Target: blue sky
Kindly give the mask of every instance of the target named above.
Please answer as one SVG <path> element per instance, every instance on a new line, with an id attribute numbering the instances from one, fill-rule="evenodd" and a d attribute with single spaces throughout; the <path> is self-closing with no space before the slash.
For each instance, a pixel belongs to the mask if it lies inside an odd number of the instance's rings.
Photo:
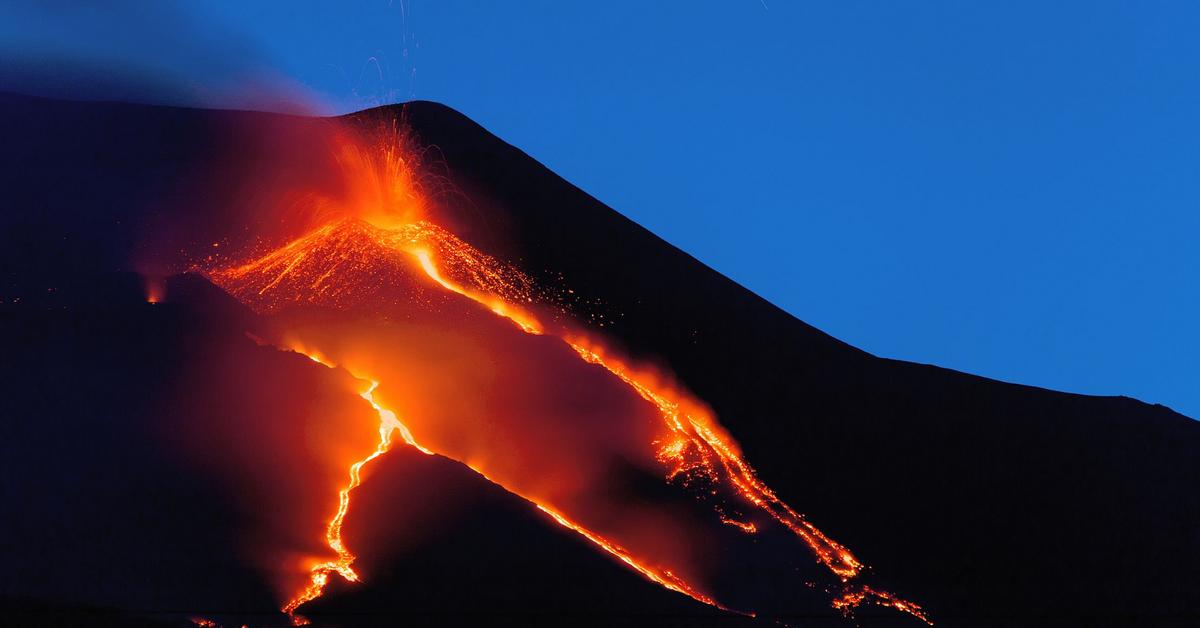
<path id="1" fill-rule="evenodd" d="M 86 55 L 96 64 L 125 65 L 159 81 L 187 85 L 190 95 L 158 98 L 212 106 L 273 106 L 238 95 L 246 79 L 314 94 L 328 111 L 338 112 L 415 97 L 454 106 L 606 203 L 800 318 L 877 355 L 931 363 L 1009 381 L 1093 394 L 1126 394 L 1200 417 L 1200 87 L 1200 6 L 1184 2 L 885 2 L 748 0 L 719 2 L 529 2 L 354 0 L 335 2 L 206 0 L 153 11 L 129 1 L 109 20 L 73 18 L 77 3 L 17 9 L 69 24 L 61 28 L 0 26 L 0 49 Z"/>

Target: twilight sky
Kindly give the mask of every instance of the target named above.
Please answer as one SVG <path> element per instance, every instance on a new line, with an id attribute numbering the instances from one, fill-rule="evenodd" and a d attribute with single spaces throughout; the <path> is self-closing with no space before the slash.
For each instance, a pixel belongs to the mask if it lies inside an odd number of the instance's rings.
<path id="1" fill-rule="evenodd" d="M 1200 6 L 1182 2 L 886 2 L 747 0 L 716 2 L 512 2 L 421 0 L 114 2 L 99 10 L 74 1 L 15 0 L 0 8 L 0 89 L 63 96 L 338 113 L 413 98 L 440 101 L 463 112 L 609 205 L 809 323 L 877 355 L 931 363 L 999 379 L 1090 394 L 1126 394 L 1200 418 L 1200 40 Z"/>

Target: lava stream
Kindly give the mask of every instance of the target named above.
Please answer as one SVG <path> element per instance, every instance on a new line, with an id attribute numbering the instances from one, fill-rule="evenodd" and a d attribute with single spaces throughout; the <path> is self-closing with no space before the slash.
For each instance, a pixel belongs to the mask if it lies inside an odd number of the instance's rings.
<path id="1" fill-rule="evenodd" d="M 533 335 L 549 335 L 566 343 L 582 361 L 601 367 L 656 408 L 672 438 L 659 444 L 656 457 L 669 468 L 667 478 L 699 479 L 715 486 L 724 483 L 745 502 L 769 516 L 799 538 L 843 586 L 833 605 L 844 613 L 866 602 L 890 607 L 931 623 L 921 607 L 885 592 L 852 582 L 866 567 L 848 549 L 825 535 L 766 486 L 741 456 L 736 445 L 704 407 L 685 394 L 653 384 L 657 379 L 610 354 L 598 339 L 559 324 L 552 329 L 528 309 L 516 302 L 533 302 L 531 283 L 523 274 L 482 253 L 440 227 L 422 220 L 384 229 L 350 218 L 323 226 L 266 255 L 242 265 L 210 273 L 214 281 L 243 300 L 264 304 L 267 310 L 300 302 L 340 302 L 361 287 L 327 282 L 335 266 L 367 259 L 381 251 L 410 261 L 436 286 L 474 301 Z M 328 525 L 327 542 L 338 558 L 313 567 L 309 586 L 284 606 L 289 613 L 322 593 L 332 572 L 355 582 L 358 577 L 351 567 L 354 558 L 341 543 L 341 525 L 348 509 L 349 491 L 360 483 L 359 471 L 364 464 L 387 451 L 393 432 L 425 453 L 433 453 L 417 443 L 395 414 L 376 403 L 372 393 L 379 384 L 369 377 L 373 384 L 362 396 L 381 414 L 381 442 L 374 453 L 350 467 L 350 485 L 340 493 L 340 509 Z M 615 542 L 577 524 L 552 507 L 530 499 L 558 523 L 578 533 L 656 583 L 709 605 L 725 608 L 668 569 L 645 564 Z M 335 240 L 345 251 L 330 259 L 314 259 L 321 246 Z M 718 509 L 719 519 L 749 534 L 758 533 L 757 525 L 732 519 Z"/>
<path id="2" fill-rule="evenodd" d="M 738 611 L 725 607 L 712 598 L 698 591 L 684 580 L 668 570 L 654 570 L 641 564 L 624 548 L 590 531 L 584 527 L 568 519 L 560 513 L 542 504 L 535 505 L 561 525 L 583 536 L 596 545 L 618 558 L 627 565 L 651 580 L 658 583 L 666 588 L 688 596 L 701 602 L 724 610 L 752 617 L 755 613 Z"/>
<path id="3" fill-rule="evenodd" d="M 380 406 L 374 399 L 373 393 L 380 383 L 372 379 L 368 388 L 359 395 L 370 404 L 380 416 L 379 442 L 375 450 L 368 456 L 352 464 L 349 468 L 349 480 L 346 486 L 339 491 L 339 504 L 336 512 L 329 522 L 326 531 L 326 542 L 336 555 L 335 559 L 314 565 L 310 571 L 310 582 L 303 590 L 285 604 L 282 610 L 290 616 L 295 625 L 304 625 L 309 621 L 295 612 L 301 605 L 322 595 L 332 572 L 351 582 L 359 582 L 359 577 L 352 566 L 356 558 L 345 546 L 342 536 L 342 528 L 349 509 L 351 491 L 361 484 L 361 470 L 366 464 L 387 452 L 391 447 L 393 434 L 398 433 L 406 443 L 429 455 L 434 453 L 416 443 L 407 427 L 400 422 L 395 413 Z M 315 354 L 304 354 L 312 360 L 330 368 L 337 367 L 324 361 Z"/>
<path id="4" fill-rule="evenodd" d="M 842 596 L 834 600 L 833 607 L 846 612 L 866 601 L 908 613 L 930 625 L 932 621 L 919 605 L 867 586 L 849 586 L 849 581 L 859 575 L 865 567 L 848 549 L 828 537 L 782 500 L 758 478 L 753 469 L 740 457 L 736 446 L 717 433 L 713 421 L 704 416 L 683 412 L 682 403 L 653 388 L 634 374 L 631 369 L 619 360 L 602 355 L 599 344 L 586 336 L 565 331 L 558 337 L 569 345 L 584 361 L 600 366 L 635 390 L 641 397 L 658 408 L 668 426 L 679 439 L 660 448 L 660 457 L 673 460 L 677 465 L 675 473 L 690 467 L 715 480 L 719 477 L 713 466 L 712 457 L 716 457 L 729 480 L 743 498 L 764 511 L 804 541 L 820 562 L 847 584 Z M 407 252 L 416 257 L 423 271 L 439 285 L 488 307 L 494 313 L 510 320 L 528 334 L 543 335 L 546 328 L 532 313 L 493 294 L 469 288 L 446 277 L 427 248 L 408 248 Z M 647 573 L 631 558 L 595 539 L 587 532 L 551 510 L 539 505 L 560 523 L 579 532 L 642 573 Z M 458 256 L 496 263 L 456 238 L 442 244 L 457 249 Z M 712 599 L 695 593 L 685 584 L 673 586 L 657 578 L 652 578 L 671 589 L 684 593 L 702 602 L 724 608 Z M 757 531 L 754 526 L 723 519 L 751 534 Z M 698 452 L 698 464 L 684 459 L 691 447 Z M 669 571 L 665 574 L 677 580 Z"/>
<path id="5" fill-rule="evenodd" d="M 339 493 L 339 507 L 327 525 L 326 542 L 336 555 L 336 559 L 315 564 L 310 570 L 310 583 L 281 608 L 297 626 L 309 623 L 305 617 L 296 613 L 299 607 L 321 596 L 329 583 L 330 574 L 336 573 L 349 582 L 360 582 L 360 577 L 351 566 L 357 557 L 347 549 L 342 538 L 342 527 L 349 510 L 351 491 L 361 484 L 361 469 L 368 463 L 390 450 L 393 434 L 398 434 L 405 443 L 428 455 L 436 453 L 415 441 L 410 431 L 398 418 L 394 412 L 378 404 L 373 395 L 380 382 L 368 379 L 370 386 L 359 395 L 370 404 L 380 416 L 380 441 L 376 449 L 368 456 L 352 464 L 349 469 L 349 482 Z M 619 544 L 572 521 L 549 506 L 534 502 L 535 506 L 557 523 L 577 533 L 659 585 L 720 609 L 750 616 L 754 615 L 728 608 L 695 588 L 669 570 L 643 564 Z M 297 348 L 295 352 L 329 368 L 339 368 L 316 353 Z M 485 479 L 504 488 L 479 469 L 460 461 Z"/>

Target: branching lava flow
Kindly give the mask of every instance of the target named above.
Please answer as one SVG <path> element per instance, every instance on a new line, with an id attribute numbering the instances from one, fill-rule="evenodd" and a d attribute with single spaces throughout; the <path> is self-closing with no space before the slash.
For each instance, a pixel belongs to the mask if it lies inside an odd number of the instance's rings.
<path id="1" fill-rule="evenodd" d="M 832 606 L 847 613 L 864 602 L 889 607 L 930 623 L 927 614 L 917 605 L 855 581 L 866 567 L 851 551 L 824 534 L 764 484 L 741 455 L 739 448 L 701 403 L 675 388 L 659 385 L 648 369 L 640 368 L 615 355 L 598 335 L 536 314 L 533 282 L 518 270 L 483 253 L 427 219 L 410 219 L 367 222 L 358 216 L 379 216 L 378 207 L 368 211 L 348 210 L 349 216 L 330 220 L 280 248 L 237 266 L 208 270 L 207 275 L 223 289 L 261 312 L 273 312 L 297 304 L 345 305 L 360 297 L 378 280 L 374 271 L 359 282 L 346 280 L 357 275 L 344 273 L 333 281 L 337 269 L 350 270 L 373 263 L 381 255 L 397 268 L 417 269 L 432 287 L 470 299 L 529 334 L 555 337 L 567 344 L 582 361 L 604 369 L 656 409 L 670 437 L 657 443 L 656 457 L 664 465 L 666 478 L 705 483 L 735 496 L 743 504 L 735 509 L 760 512 L 790 531 L 837 580 L 841 589 Z M 283 609 L 301 622 L 295 612 L 301 605 L 321 595 L 332 573 L 354 582 L 359 578 L 352 566 L 355 558 L 344 545 L 341 529 L 349 509 L 351 493 L 361 482 L 361 467 L 389 450 L 394 435 L 427 454 L 435 452 L 418 444 L 407 427 L 373 398 L 379 382 L 343 364 L 351 373 L 371 383 L 362 396 L 380 415 L 380 441 L 374 452 L 350 466 L 347 486 L 340 492 L 338 509 L 328 523 L 325 541 L 336 557 L 312 566 L 309 585 L 287 602 Z M 643 561 L 614 540 L 578 524 L 553 505 L 523 495 L 562 526 L 571 529 L 654 582 L 709 605 L 725 608 L 714 598 L 664 566 Z M 717 508 L 718 520 L 749 534 L 757 534 L 760 526 Z M 319 352 L 290 347 L 330 367 Z M 408 199 L 420 195 L 402 184 L 393 182 Z M 395 171 L 398 158 L 390 152 L 384 162 Z M 486 477 L 486 469 L 474 469 Z"/>

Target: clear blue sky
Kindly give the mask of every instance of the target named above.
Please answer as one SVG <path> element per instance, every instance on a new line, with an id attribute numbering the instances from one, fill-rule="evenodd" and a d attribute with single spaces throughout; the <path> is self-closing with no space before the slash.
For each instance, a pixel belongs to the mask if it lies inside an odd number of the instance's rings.
<path id="1" fill-rule="evenodd" d="M 123 1 L 122 17 L 38 30 L 0 27 L 0 47 L 85 50 L 95 64 L 124 63 L 190 86 L 192 103 L 238 105 L 239 72 L 286 77 L 338 112 L 409 98 L 436 100 L 457 108 L 587 191 L 718 270 L 829 333 L 881 356 L 931 363 L 1005 380 L 1085 393 L 1126 394 L 1200 418 L 1200 5 L 1186 2 L 885 2 L 748 0 L 717 2 L 532 2 L 353 0 L 338 2 L 199 0 L 176 9 L 147 10 Z M 76 9 L 75 3 L 62 2 L 56 18 Z"/>

